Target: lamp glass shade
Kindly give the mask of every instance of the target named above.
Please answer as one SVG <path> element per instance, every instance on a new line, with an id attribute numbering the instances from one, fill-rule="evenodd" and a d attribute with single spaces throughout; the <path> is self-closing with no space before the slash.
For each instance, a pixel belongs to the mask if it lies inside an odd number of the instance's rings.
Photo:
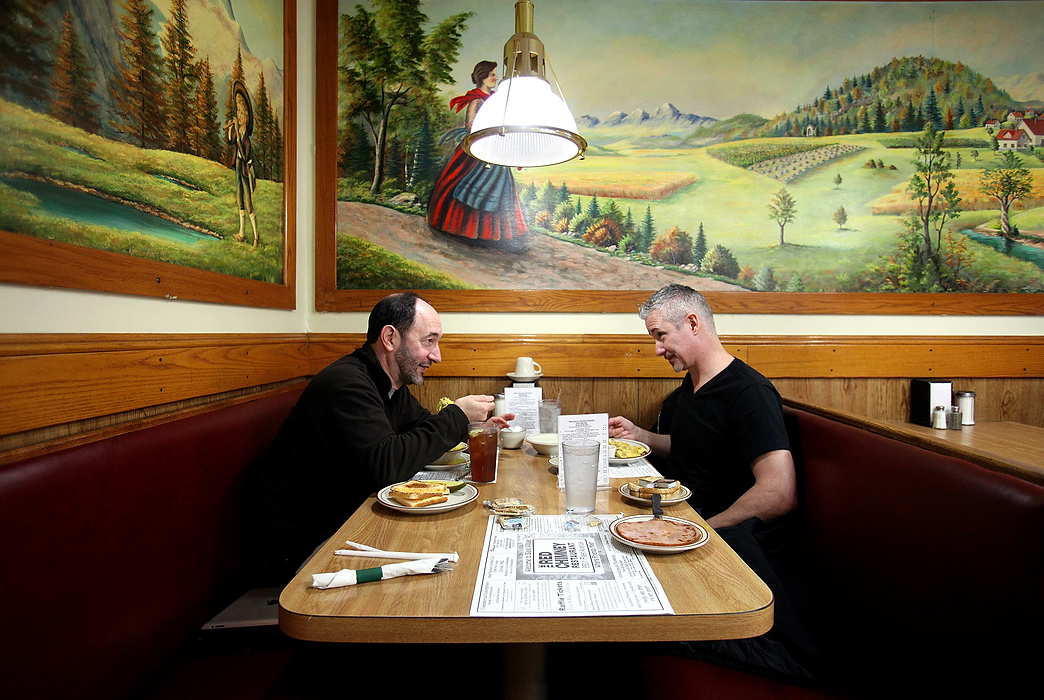
<path id="1" fill-rule="evenodd" d="M 495 93 L 485 100 L 475 117 L 470 134 L 465 140 L 464 147 L 473 157 L 489 163 L 514 167 L 536 167 L 565 162 L 579 155 L 586 149 L 587 143 L 577 132 L 576 123 L 563 99 L 554 93 L 546 80 L 533 76 L 517 76 L 502 81 Z"/>

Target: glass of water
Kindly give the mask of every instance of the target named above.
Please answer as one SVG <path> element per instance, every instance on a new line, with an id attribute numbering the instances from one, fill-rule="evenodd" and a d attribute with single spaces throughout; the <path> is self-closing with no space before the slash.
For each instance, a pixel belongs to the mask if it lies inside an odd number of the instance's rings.
<path id="1" fill-rule="evenodd" d="M 544 399 L 539 402 L 538 410 L 539 426 L 539 432 L 544 433 L 558 433 L 558 420 L 561 413 L 561 403 L 560 399 Z"/>
<path id="2" fill-rule="evenodd" d="M 600 451 L 601 442 L 585 439 L 569 439 L 562 442 L 561 467 L 564 471 L 564 479 L 567 514 L 567 528 L 578 529 L 585 520 L 582 516 L 592 513 L 595 509 Z"/>

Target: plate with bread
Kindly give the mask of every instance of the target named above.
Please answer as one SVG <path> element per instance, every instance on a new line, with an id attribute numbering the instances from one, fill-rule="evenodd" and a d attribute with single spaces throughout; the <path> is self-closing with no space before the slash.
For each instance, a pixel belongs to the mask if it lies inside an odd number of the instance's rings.
<path id="1" fill-rule="evenodd" d="M 413 514 L 432 514 L 450 511 L 474 501 L 478 495 L 478 490 L 475 486 L 459 481 L 411 480 L 390 485 L 377 492 L 377 500 L 383 505 L 396 511 Z"/>
<path id="2" fill-rule="evenodd" d="M 708 530 L 696 522 L 680 518 L 664 515 L 658 518 L 652 515 L 633 515 L 616 519 L 610 525 L 610 533 L 620 543 L 646 552 L 668 554 L 689 551 L 706 544 L 710 539 Z"/>
<path id="3" fill-rule="evenodd" d="M 682 502 L 691 496 L 691 490 L 686 487 L 676 480 L 667 478 L 649 476 L 637 478 L 620 486 L 619 491 L 623 497 L 651 505 L 653 494 L 660 494 L 662 505 L 670 505 Z"/>
<path id="4" fill-rule="evenodd" d="M 648 456 L 651 452 L 650 446 L 644 443 L 633 440 L 613 438 L 609 438 L 609 444 L 610 450 L 609 459 L 609 463 L 613 465 L 621 465 L 631 463 Z"/>

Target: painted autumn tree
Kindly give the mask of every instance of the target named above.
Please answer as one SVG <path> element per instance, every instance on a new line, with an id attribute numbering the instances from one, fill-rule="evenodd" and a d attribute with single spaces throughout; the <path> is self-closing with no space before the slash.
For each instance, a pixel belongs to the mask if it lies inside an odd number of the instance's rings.
<path id="1" fill-rule="evenodd" d="M 389 131 L 395 113 L 418 104 L 435 104 L 438 86 L 452 83 L 451 68 L 456 62 L 460 46 L 460 38 L 472 13 L 458 13 L 439 23 L 426 35 L 423 28 L 428 19 L 420 9 L 420 0 L 374 0 L 372 12 L 357 4 L 355 15 L 345 14 L 340 17 L 340 42 L 338 66 L 342 101 L 339 112 L 344 122 L 358 117 L 366 126 L 374 147 L 374 170 L 370 190 L 373 195 L 379 194 L 385 176 L 386 160 L 392 138 Z"/>
<path id="2" fill-rule="evenodd" d="M 846 211 L 844 207 L 840 206 L 835 212 L 833 216 L 834 221 L 838 224 L 839 229 L 843 229 L 845 224 L 847 223 L 848 216 Z"/>
<path id="3" fill-rule="evenodd" d="M 50 114 L 65 123 L 92 133 L 97 133 L 100 128 L 97 112 L 98 108 L 93 97 L 95 82 L 91 78 L 91 67 L 82 48 L 71 11 L 67 10 L 63 18 L 61 38 L 55 55 L 52 80 L 52 92 L 53 96 L 50 107 Z"/>
<path id="4" fill-rule="evenodd" d="M 656 237 L 649 251 L 650 256 L 656 261 L 667 264 L 680 265 L 691 264 L 693 260 L 692 247 L 692 239 L 690 234 L 675 225 L 671 227 L 664 233 Z M 731 275 L 735 277 L 738 273 L 738 266 L 735 274 Z"/>
<path id="5" fill-rule="evenodd" d="M 784 246 L 784 231 L 786 224 L 791 223 L 794 219 L 797 213 L 796 206 L 796 202 L 788 190 L 784 187 L 774 194 L 770 203 L 768 206 L 770 218 L 776 221 L 780 228 L 780 238 L 779 245 Z"/>
<path id="6" fill-rule="evenodd" d="M 145 0 L 127 0 L 119 5 L 122 9 L 118 28 L 120 61 L 110 83 L 110 89 L 115 101 L 115 117 L 111 123 L 118 132 L 132 139 L 142 148 L 164 147 L 167 143 L 165 86 L 162 81 L 162 60 L 159 54 L 153 24 L 153 9 Z"/>
<path id="7" fill-rule="evenodd" d="M 1029 195 L 1033 188 L 1033 181 L 1029 170 L 1023 167 L 1022 160 L 1014 151 L 1008 151 L 1003 154 L 1001 164 L 987 169 L 982 173 L 979 188 L 982 193 L 999 200 L 1001 214 L 1001 229 L 1005 242 L 1006 250 L 1010 251 L 1013 238 L 1009 215 L 1009 209 L 1013 202 Z"/>
<path id="8" fill-rule="evenodd" d="M 164 53 L 164 64 L 166 75 L 168 115 L 167 127 L 169 140 L 168 149 L 187 154 L 191 152 L 191 137 L 196 121 L 194 96 L 198 77 L 195 57 L 196 53 L 188 27 L 188 20 L 185 0 L 172 0 L 170 14 L 161 40 Z"/>

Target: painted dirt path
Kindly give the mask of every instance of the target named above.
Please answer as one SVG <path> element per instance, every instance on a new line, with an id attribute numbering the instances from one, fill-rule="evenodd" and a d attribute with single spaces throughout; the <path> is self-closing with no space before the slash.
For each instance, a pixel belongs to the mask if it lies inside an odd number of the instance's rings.
<path id="1" fill-rule="evenodd" d="M 483 287 L 505 289 L 653 289 L 676 282 L 701 290 L 720 291 L 747 291 L 737 285 L 638 264 L 541 234 L 526 234 L 528 251 L 523 254 L 470 246 L 457 237 L 445 235 L 431 228 L 422 217 L 374 205 L 352 202 L 337 202 L 337 233 L 350 233 L 409 259 Z"/>

